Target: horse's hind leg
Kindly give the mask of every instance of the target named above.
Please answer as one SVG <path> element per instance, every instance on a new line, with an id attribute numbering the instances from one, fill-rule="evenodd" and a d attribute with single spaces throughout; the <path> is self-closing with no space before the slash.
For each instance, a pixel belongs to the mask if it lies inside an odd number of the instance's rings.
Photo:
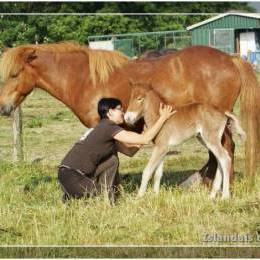
<path id="1" fill-rule="evenodd" d="M 231 166 L 229 172 L 229 179 L 230 183 L 233 183 L 234 179 L 234 158 L 235 144 L 232 138 L 232 134 L 231 131 L 227 125 L 226 125 L 223 137 L 222 138 L 222 144 L 226 151 L 228 152 L 229 158 L 231 158 Z"/>
<path id="2" fill-rule="evenodd" d="M 144 195 L 147 188 L 148 183 L 153 173 L 163 159 L 163 158 L 167 152 L 167 147 L 165 147 L 155 146 L 152 152 L 151 158 L 150 159 L 144 170 L 142 175 L 142 179 L 140 188 L 138 192 L 138 197 L 142 197 Z"/>
<path id="3" fill-rule="evenodd" d="M 209 152 L 209 157 L 208 161 L 199 171 L 200 174 L 202 178 L 202 182 L 207 186 L 210 187 L 215 177 L 216 172 L 218 167 L 218 163 L 216 158 L 212 152 L 210 150 Z"/>
<path id="4" fill-rule="evenodd" d="M 209 159 L 207 163 L 199 171 L 199 175 L 198 172 L 195 173 L 191 176 L 189 178 L 190 181 L 186 180 L 182 183 L 185 183 L 185 186 L 187 186 L 186 182 L 190 186 L 194 183 L 198 181 L 202 176 L 203 182 L 205 185 L 210 186 L 215 177 L 216 172 L 218 165 L 218 163 L 215 156 L 214 155 L 210 150 L 209 153 Z M 223 147 L 227 150 L 229 155 L 232 160 L 232 166 L 231 166 L 229 174 L 231 183 L 233 182 L 234 178 L 234 168 L 233 168 L 235 145 L 232 139 L 232 135 L 231 132 L 227 126 L 226 125 L 222 139 L 222 143 Z"/>
<path id="5" fill-rule="evenodd" d="M 227 151 L 222 145 L 220 141 L 217 134 L 213 135 L 215 134 L 206 133 L 204 136 L 202 135 L 204 141 L 209 150 L 214 154 L 217 159 L 219 167 L 218 166 L 218 171 L 221 170 L 223 182 L 222 197 L 222 199 L 226 199 L 230 197 L 229 185 L 230 183 L 230 170 L 232 167 L 232 160 Z M 216 180 L 216 185 L 220 183 Z"/>
<path id="6" fill-rule="evenodd" d="M 234 158 L 235 144 L 232 138 L 232 134 L 229 128 L 226 125 L 221 141 L 224 148 L 225 148 L 229 155 L 232 160 L 232 165 L 229 172 L 229 178 L 231 183 L 233 182 L 234 178 Z M 218 165 L 216 158 L 213 153 L 209 152 L 209 160 L 207 164 L 200 170 L 200 172 L 203 178 L 203 182 L 207 185 L 210 185 L 215 176 L 215 175 Z"/>
<path id="7" fill-rule="evenodd" d="M 232 169 L 233 165 L 232 160 L 229 155 L 227 151 L 225 149 L 223 155 L 225 155 L 220 158 L 220 164 L 222 169 L 223 175 L 223 182 L 222 195 L 222 199 L 228 199 L 230 196 L 230 170 Z"/>
<path id="8" fill-rule="evenodd" d="M 210 198 L 214 199 L 215 198 L 218 191 L 220 191 L 222 182 L 222 174 L 220 166 L 220 164 L 217 169 L 216 175 L 214 179 L 210 195 Z"/>
<path id="9" fill-rule="evenodd" d="M 153 191 L 157 194 L 159 193 L 160 185 L 161 178 L 163 174 L 163 167 L 164 161 L 162 160 L 157 168 L 155 172 L 154 178 L 154 182 Z"/>
<path id="10" fill-rule="evenodd" d="M 230 187 L 229 189 L 230 183 L 230 170 L 232 166 L 232 160 L 228 153 L 222 145 L 220 145 L 220 146 L 212 148 L 212 151 L 215 155 L 216 156 L 221 169 L 223 182 L 222 193 L 222 199 L 228 199 L 230 196 Z"/>

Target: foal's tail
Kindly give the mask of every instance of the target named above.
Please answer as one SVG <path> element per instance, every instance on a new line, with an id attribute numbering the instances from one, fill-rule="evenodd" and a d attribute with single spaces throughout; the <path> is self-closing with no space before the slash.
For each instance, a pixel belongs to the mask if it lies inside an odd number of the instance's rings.
<path id="1" fill-rule="evenodd" d="M 238 119 L 233 113 L 226 111 L 225 114 L 228 118 L 229 120 L 230 118 L 230 123 L 231 123 L 230 125 L 233 131 L 234 128 L 235 131 L 239 136 L 244 143 L 246 140 L 246 134 L 244 130 L 242 128 L 240 123 Z"/>
<path id="2" fill-rule="evenodd" d="M 247 138 L 245 146 L 246 170 L 248 176 L 250 176 L 252 181 L 255 174 L 257 166 L 257 159 L 259 159 L 260 147 L 260 90 L 257 78 L 255 74 L 251 65 L 247 62 L 237 57 L 233 57 L 232 60 L 235 65 L 238 69 L 241 80 L 240 101 L 240 107 L 241 113 L 242 125 L 245 130 L 247 134 Z"/>

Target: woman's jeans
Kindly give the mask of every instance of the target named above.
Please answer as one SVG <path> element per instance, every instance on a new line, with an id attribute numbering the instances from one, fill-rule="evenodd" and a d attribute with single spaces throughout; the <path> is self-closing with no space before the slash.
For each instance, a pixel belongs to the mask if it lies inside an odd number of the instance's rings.
<path id="1" fill-rule="evenodd" d="M 58 172 L 58 179 L 65 194 L 63 198 L 69 199 L 71 197 L 76 198 L 87 197 L 92 195 L 96 195 L 103 191 L 107 191 L 111 203 L 114 203 L 115 199 L 115 193 L 117 192 L 119 181 L 119 176 L 118 171 L 119 161 L 117 156 L 113 155 L 110 158 L 100 164 L 97 168 L 95 172 L 92 177 L 88 177 L 77 171 L 69 168 L 61 166 Z"/>

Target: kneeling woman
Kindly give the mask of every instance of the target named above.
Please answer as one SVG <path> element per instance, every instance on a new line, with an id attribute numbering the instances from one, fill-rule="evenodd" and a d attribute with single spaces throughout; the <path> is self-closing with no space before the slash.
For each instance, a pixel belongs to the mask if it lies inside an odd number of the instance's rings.
<path id="1" fill-rule="evenodd" d="M 79 198 L 92 194 L 96 194 L 104 190 L 108 191 L 109 198 L 112 204 L 114 202 L 116 190 L 119 182 L 118 168 L 119 164 L 117 151 L 129 156 L 133 156 L 139 149 L 141 145 L 149 143 L 157 134 L 166 120 L 173 114 L 172 107 L 168 106 L 160 106 L 160 117 L 153 127 L 142 134 L 124 130 L 120 125 L 124 122 L 124 114 L 120 100 L 113 98 L 102 98 L 98 104 L 98 113 L 101 119 L 99 123 L 87 136 L 80 139 L 71 149 L 62 161 L 59 167 L 58 179 L 64 192 L 63 201 L 72 198 Z"/>

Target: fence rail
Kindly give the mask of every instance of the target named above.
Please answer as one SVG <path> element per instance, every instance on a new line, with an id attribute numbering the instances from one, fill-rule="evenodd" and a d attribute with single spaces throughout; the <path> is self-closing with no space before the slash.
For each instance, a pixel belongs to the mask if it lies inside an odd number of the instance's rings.
<path id="1" fill-rule="evenodd" d="M 13 114 L 13 160 L 16 161 L 20 161 L 24 160 L 23 146 L 23 142 L 22 119 L 22 111 L 21 106 L 20 106 L 16 108 Z"/>

